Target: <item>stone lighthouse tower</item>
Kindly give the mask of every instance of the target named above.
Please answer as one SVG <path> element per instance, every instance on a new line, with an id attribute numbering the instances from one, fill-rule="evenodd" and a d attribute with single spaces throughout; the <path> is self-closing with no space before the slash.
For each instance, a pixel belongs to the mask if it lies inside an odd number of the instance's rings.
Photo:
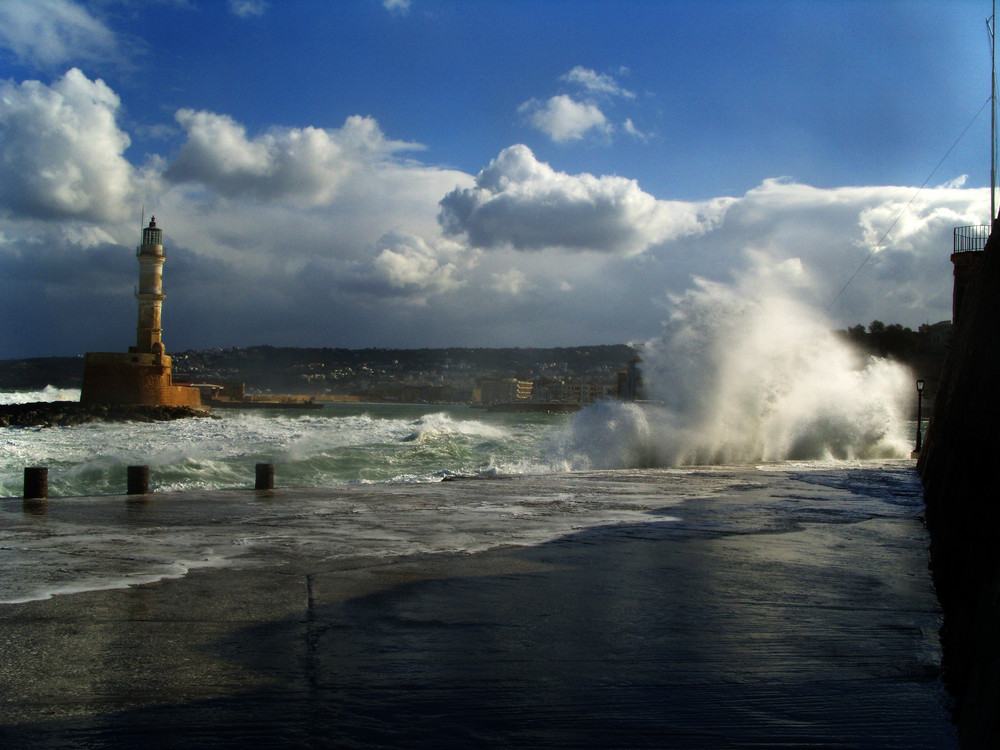
<path id="1" fill-rule="evenodd" d="M 154 354 L 163 354 L 161 319 L 162 300 L 166 297 L 162 292 L 162 269 L 165 258 L 162 242 L 162 230 L 156 227 L 155 215 L 150 221 L 148 227 L 142 229 L 142 243 L 137 250 L 137 257 L 139 264 L 139 286 L 135 296 L 138 301 L 138 316 L 136 352 Z"/>
<path id="2" fill-rule="evenodd" d="M 81 403 L 171 406 L 200 406 L 200 394 L 196 388 L 172 385 L 172 359 L 166 355 L 162 341 L 161 313 L 164 296 L 162 289 L 162 270 L 165 258 L 162 241 L 162 232 L 153 216 L 148 226 L 142 229 L 142 238 L 136 254 L 139 265 L 139 285 L 135 295 L 138 305 L 138 320 L 135 346 L 130 346 L 128 353 L 110 353 L 90 352 L 86 354 L 81 394 Z"/>

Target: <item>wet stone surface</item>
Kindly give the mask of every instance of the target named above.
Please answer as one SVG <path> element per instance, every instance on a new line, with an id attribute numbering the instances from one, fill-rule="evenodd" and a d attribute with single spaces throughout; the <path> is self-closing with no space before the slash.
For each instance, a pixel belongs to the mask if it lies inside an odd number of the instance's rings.
<path id="1" fill-rule="evenodd" d="M 329 497 L 329 513 L 300 508 L 321 529 L 300 543 L 281 532 L 296 504 L 323 503 L 323 493 L 300 491 L 281 513 L 281 492 L 266 501 L 249 493 L 231 493 L 224 506 L 179 504 L 187 534 L 246 539 L 249 527 L 260 535 L 239 557 L 171 579 L 107 591 L 85 591 L 0 607 L 0 744 L 11 747 L 620 747 L 751 748 L 756 747 L 947 748 L 956 746 L 938 666 L 939 613 L 927 570 L 926 538 L 910 466 L 857 473 L 744 468 L 698 472 L 614 472 L 396 488 L 363 488 Z M 468 552 L 447 551 L 449 532 L 472 501 L 476 507 L 517 508 L 541 524 L 547 507 L 557 534 Z M 163 500 L 119 515 L 93 506 L 86 526 L 127 538 L 182 521 Z M 573 500 L 617 504 L 628 510 L 616 521 L 560 526 Z M 391 555 L 336 554 L 335 529 L 366 536 L 370 550 L 399 549 Z M 394 507 L 405 517 L 349 527 L 364 501 Z M 395 547 L 407 524 L 424 548 Z M 474 532 L 485 535 L 504 521 L 498 516 Z M 455 529 L 464 541 L 475 535 L 471 529 Z M 17 511 L 4 507 L 4 522 Z"/>

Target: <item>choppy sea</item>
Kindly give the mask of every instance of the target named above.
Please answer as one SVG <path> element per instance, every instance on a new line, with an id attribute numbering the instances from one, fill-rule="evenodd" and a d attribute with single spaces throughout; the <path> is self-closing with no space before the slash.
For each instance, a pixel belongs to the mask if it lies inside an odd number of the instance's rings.
<path id="1" fill-rule="evenodd" d="M 24 601 L 72 591 L 118 587 L 181 575 L 194 567 L 228 565 L 250 550 L 330 544 L 337 556 L 477 551 L 506 544 L 531 545 L 599 525 L 664 520 L 653 508 L 719 491 L 716 485 L 756 490 L 760 470 L 843 474 L 850 490 L 865 493 L 887 467 L 912 481 L 912 461 L 890 441 L 869 454 L 836 457 L 833 448 L 844 440 L 837 430 L 808 460 L 746 460 L 715 463 L 735 468 L 737 480 L 720 480 L 717 471 L 660 453 L 661 433 L 650 427 L 658 412 L 635 404 L 602 403 L 573 414 L 495 413 L 462 405 L 329 403 L 321 410 L 220 411 L 216 416 L 155 423 L 103 423 L 51 428 L 10 428 L 0 431 L 0 496 L 8 518 L 0 529 L 0 559 L 6 572 L 0 585 L 0 602 Z M 573 473 L 591 471 L 634 472 L 648 469 L 671 473 L 678 482 L 676 495 L 639 501 L 623 484 L 608 492 L 574 488 Z M 243 503 L 232 491 L 253 488 L 256 463 L 273 463 L 278 491 L 326 490 L 325 494 L 310 493 L 296 501 L 295 510 Z M 451 480 L 501 479 L 547 477 L 544 492 L 524 483 L 522 492 L 411 493 L 405 488 Z M 147 508 L 142 520 L 121 510 L 128 465 L 148 465 L 156 512 Z M 22 511 L 23 473 L 27 466 L 48 466 L 49 498 L 44 525 Z M 2 395 L 7 402 L 73 399 L 78 393 L 50 390 Z M 837 513 L 864 512 L 847 492 Z"/>
<path id="2" fill-rule="evenodd" d="M 567 422 L 567 416 L 543 414 L 499 414 L 462 406 L 331 403 L 318 410 L 217 411 L 213 417 L 154 423 L 96 423 L 72 427 L 9 429 L 0 434 L 0 496 L 20 496 L 24 466 L 48 466 L 50 495 L 79 496 L 124 492 L 127 465 L 148 465 L 154 490 L 173 491 L 238 488 L 253 484 L 255 462 L 274 463 L 277 486 L 329 487 L 355 483 L 399 483 L 437 481 L 454 475 L 515 474 L 544 472 L 554 464 L 545 460 L 546 442 L 554 430 Z"/>

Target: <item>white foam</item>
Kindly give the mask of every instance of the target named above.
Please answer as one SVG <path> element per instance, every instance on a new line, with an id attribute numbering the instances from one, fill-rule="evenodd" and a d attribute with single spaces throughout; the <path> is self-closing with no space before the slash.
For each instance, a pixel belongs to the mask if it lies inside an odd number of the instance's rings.
<path id="1" fill-rule="evenodd" d="M 65 401 L 79 401 L 81 393 L 80 389 L 63 389 L 48 385 L 40 391 L 20 391 L 12 392 L 0 391 L 0 405 L 8 405 L 26 403 Z"/>
<path id="2" fill-rule="evenodd" d="M 574 469 L 736 463 L 798 459 L 904 458 L 910 451 L 905 417 L 908 399 L 912 399 L 912 375 L 903 365 L 878 358 L 865 361 L 833 331 L 833 324 L 797 297 L 802 289 L 789 281 L 797 267 L 765 268 L 730 285 L 699 280 L 684 294 L 671 298 L 671 314 L 660 337 L 645 344 L 641 369 L 651 404 L 599 404 L 576 415 L 567 428 L 553 435 L 549 454 L 553 462 Z"/>
<path id="3" fill-rule="evenodd" d="M 0 435 L 0 497 L 20 495 L 23 466 L 48 465 L 51 495 L 90 495 L 122 492 L 126 465 L 149 465 L 153 487 L 157 492 L 246 487 L 253 479 L 253 466 L 256 461 L 275 464 L 278 484 L 302 486 L 333 486 L 349 482 L 438 481 L 446 476 L 475 474 L 502 465 L 513 467 L 537 456 L 537 444 L 545 430 L 544 424 L 508 427 L 484 419 L 480 411 L 474 419 L 463 418 L 470 410 L 389 406 L 371 407 L 371 413 L 359 413 L 353 405 L 300 415 L 265 413 L 222 413 L 222 418 L 153 423 L 90 424 L 61 428 L 4 430 Z"/>
<path id="4" fill-rule="evenodd" d="M 459 435 L 469 437 L 473 436 L 491 439 L 502 439 L 508 436 L 508 431 L 499 426 L 490 424 L 477 420 L 459 420 L 448 414 L 441 412 L 426 415 L 412 422 L 413 431 L 404 439 L 409 441 L 418 440 L 429 440 L 437 437 Z"/>
<path id="5" fill-rule="evenodd" d="M 76 594 L 93 591 L 116 590 L 168 580 L 183 578 L 190 571 L 202 568 L 215 567 L 225 567 L 227 560 L 222 557 L 211 557 L 200 560 L 178 561 L 160 566 L 160 571 L 147 571 L 125 575 L 118 577 L 99 575 L 74 579 L 71 583 L 59 583 L 32 587 L 32 582 L 28 581 L 10 587 L 19 593 L 14 593 L 9 589 L 0 596 L 0 604 L 17 604 L 48 599 L 55 596 Z"/>

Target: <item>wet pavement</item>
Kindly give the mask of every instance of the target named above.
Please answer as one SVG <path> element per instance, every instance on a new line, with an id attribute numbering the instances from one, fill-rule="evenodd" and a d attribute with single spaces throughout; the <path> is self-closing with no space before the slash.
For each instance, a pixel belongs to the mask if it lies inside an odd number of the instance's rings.
<path id="1" fill-rule="evenodd" d="M 937 668 L 939 613 L 927 570 L 926 536 L 908 472 L 870 471 L 859 478 L 846 471 L 748 473 L 720 484 L 718 471 L 677 502 L 677 476 L 652 472 L 569 478 L 532 478 L 488 483 L 456 483 L 406 490 L 438 501 L 451 493 L 507 494 L 509 500 L 543 491 L 607 493 L 614 482 L 640 489 L 648 520 L 578 528 L 546 542 L 470 553 L 439 552 L 372 557 L 327 555 L 320 546 L 251 549 L 238 566 L 192 570 L 184 577 L 113 590 L 88 591 L 0 607 L 0 745 L 19 748 L 220 747 L 405 747 L 948 748 L 957 746 Z"/>

